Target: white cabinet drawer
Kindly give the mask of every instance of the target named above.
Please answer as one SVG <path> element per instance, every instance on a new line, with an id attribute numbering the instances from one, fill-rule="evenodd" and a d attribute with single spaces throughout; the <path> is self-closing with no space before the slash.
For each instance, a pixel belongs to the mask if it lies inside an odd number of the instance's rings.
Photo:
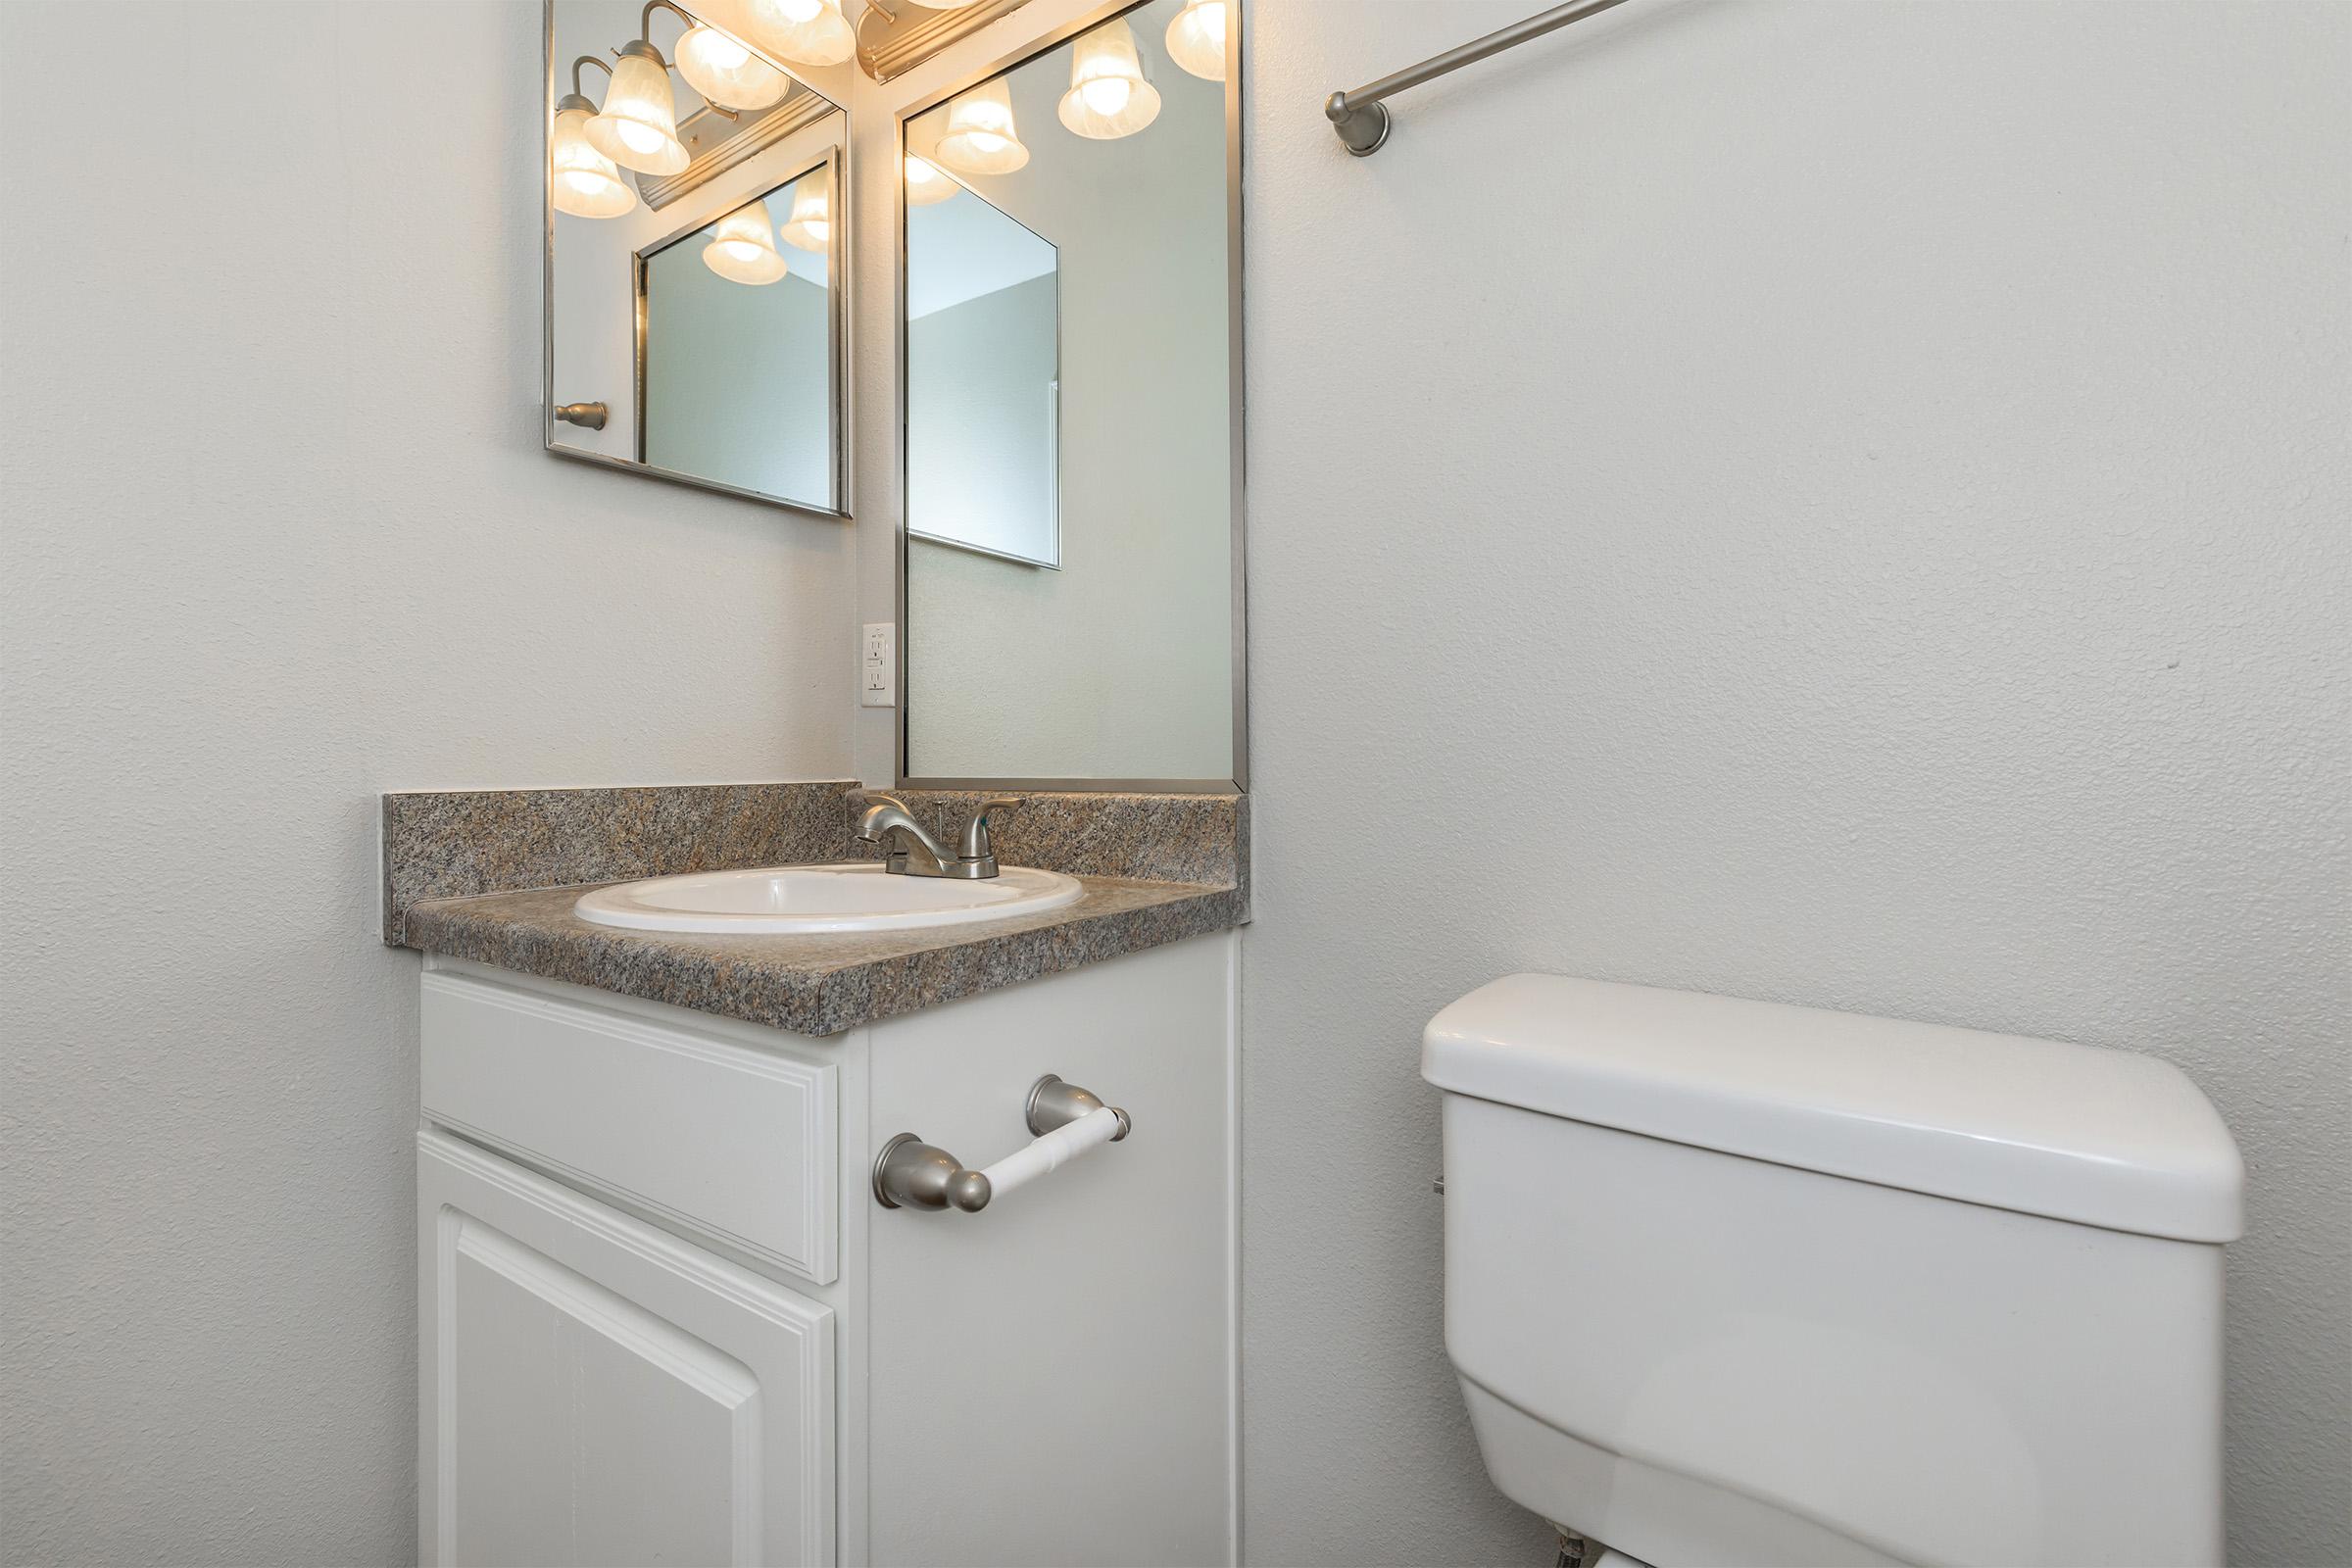
<path id="1" fill-rule="evenodd" d="M 837 1069 L 650 1019 L 602 1010 L 451 972 L 424 974 L 421 997 L 421 1102 L 427 1119 L 549 1168 L 568 1179 L 822 1284 L 836 1278 Z"/>

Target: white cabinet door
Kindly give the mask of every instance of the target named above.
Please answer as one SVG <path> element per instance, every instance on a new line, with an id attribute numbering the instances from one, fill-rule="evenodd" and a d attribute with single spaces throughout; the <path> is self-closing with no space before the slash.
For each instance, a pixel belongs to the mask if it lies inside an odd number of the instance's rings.
<path id="1" fill-rule="evenodd" d="M 1132 1112 L 1133 1133 L 970 1213 L 881 1209 L 863 1196 L 870 1273 L 867 1325 L 871 1559 L 879 1565 L 1011 1564 L 1072 1568 L 1173 1568 L 1233 1562 L 1235 1388 L 1231 1073 L 1234 937 L 1220 932 L 884 1021 L 874 1026 L 868 1153 L 894 1133 L 911 1131 L 978 1166 L 1027 1143 L 1023 1102 L 1039 1075 L 1054 1071 Z"/>
<path id="2" fill-rule="evenodd" d="M 453 1138 L 429 1131 L 419 1135 L 420 1559 L 453 1568 L 517 1565 L 823 1564 L 834 1560 L 833 1314 L 783 1288 Z"/>

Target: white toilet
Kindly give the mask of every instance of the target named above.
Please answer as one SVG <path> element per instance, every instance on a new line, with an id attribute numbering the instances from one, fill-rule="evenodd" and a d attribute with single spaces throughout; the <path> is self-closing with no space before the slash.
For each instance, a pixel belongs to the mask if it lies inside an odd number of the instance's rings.
<path id="1" fill-rule="evenodd" d="M 2222 1561 L 2222 1245 L 2240 1234 L 2243 1164 L 2211 1103 L 2172 1065 L 2124 1052 L 1632 986 L 1528 973 L 1494 981 L 1443 1010 L 1426 1031 L 1422 1073 L 1444 1097 L 1446 1338 L 1491 1475 L 1502 1493 L 1563 1528 L 1653 1568 L 1830 1568 L 1849 1564 L 2214 1566 Z"/>

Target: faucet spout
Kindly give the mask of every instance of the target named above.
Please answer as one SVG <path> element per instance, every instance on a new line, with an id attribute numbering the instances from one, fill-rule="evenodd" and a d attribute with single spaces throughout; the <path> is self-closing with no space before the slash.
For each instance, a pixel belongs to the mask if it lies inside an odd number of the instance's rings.
<path id="1" fill-rule="evenodd" d="M 1023 803 L 1016 797 L 994 797 L 984 800 L 960 833 L 958 852 L 952 855 L 915 820 L 906 804 L 895 796 L 869 791 L 869 804 L 859 816 L 854 833 L 861 841 L 884 844 L 888 851 L 884 870 L 892 874 L 982 880 L 1000 875 L 990 830 L 990 816 L 1014 809 Z"/>
<path id="2" fill-rule="evenodd" d="M 913 817 L 903 802 L 892 796 L 877 794 L 859 818 L 854 834 L 861 841 L 884 844 L 888 851 L 885 868 L 888 873 L 926 876 L 949 875 L 950 857 Z"/>

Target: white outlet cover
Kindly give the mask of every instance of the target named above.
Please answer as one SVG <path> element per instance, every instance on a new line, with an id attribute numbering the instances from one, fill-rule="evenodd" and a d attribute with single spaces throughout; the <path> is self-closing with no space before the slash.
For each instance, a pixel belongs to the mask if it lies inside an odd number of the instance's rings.
<path id="1" fill-rule="evenodd" d="M 896 706 L 896 623 L 882 622 L 863 624 L 859 669 L 859 702 L 863 707 L 887 708 Z"/>

